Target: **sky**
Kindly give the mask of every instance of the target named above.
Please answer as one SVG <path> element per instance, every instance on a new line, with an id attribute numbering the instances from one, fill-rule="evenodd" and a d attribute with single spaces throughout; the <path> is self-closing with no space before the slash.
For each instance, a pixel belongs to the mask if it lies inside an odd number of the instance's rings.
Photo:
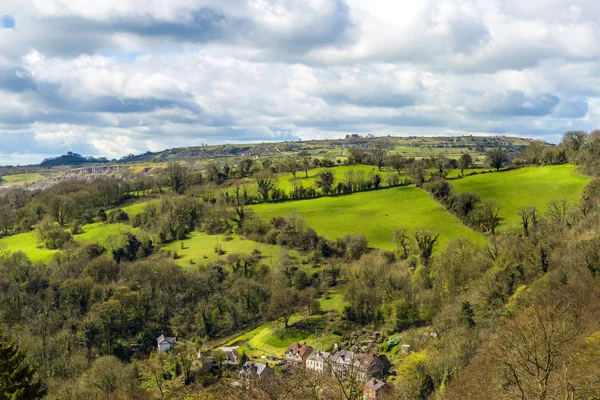
<path id="1" fill-rule="evenodd" d="M 557 143 L 565 131 L 600 128 L 600 1 L 596 0 L 301 0 L 13 0 L 1 0 L 0 11 L 0 164 L 28 164 L 69 151 L 112 158 L 175 147 L 207 144 L 339 138 L 351 133 L 383 135 L 433 135 L 492 134 L 539 138 Z"/>

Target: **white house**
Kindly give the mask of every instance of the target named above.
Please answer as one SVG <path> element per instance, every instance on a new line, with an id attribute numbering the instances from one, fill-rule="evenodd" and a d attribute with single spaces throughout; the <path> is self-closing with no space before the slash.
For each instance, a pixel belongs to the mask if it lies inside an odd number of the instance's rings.
<path id="1" fill-rule="evenodd" d="M 175 337 L 166 337 L 162 334 L 157 338 L 158 352 L 162 352 L 170 350 L 177 342 L 177 338 Z"/>
<path id="2" fill-rule="evenodd" d="M 307 369 L 315 371 L 321 373 L 330 373 L 331 369 L 330 368 L 330 353 L 326 352 L 314 351 L 307 359 L 305 365 Z"/>

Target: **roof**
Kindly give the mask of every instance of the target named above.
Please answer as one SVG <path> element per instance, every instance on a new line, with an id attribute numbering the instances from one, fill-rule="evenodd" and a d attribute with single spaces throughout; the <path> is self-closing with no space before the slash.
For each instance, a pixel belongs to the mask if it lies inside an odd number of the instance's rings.
<path id="1" fill-rule="evenodd" d="M 159 345 L 166 343 L 173 345 L 177 343 L 177 338 L 175 337 L 165 337 L 162 333 L 157 339 L 158 346 Z"/>
<path id="2" fill-rule="evenodd" d="M 314 351 L 308 358 L 308 360 L 315 361 L 324 361 L 329 359 L 331 355 L 329 352 Z"/>
<path id="3" fill-rule="evenodd" d="M 285 353 L 286 354 L 291 351 L 291 354 L 294 355 L 298 354 L 301 356 L 299 357 L 304 357 L 306 353 L 311 351 L 313 349 L 305 343 L 301 344 L 297 343 L 298 342 L 293 342 L 288 348 Z"/>
<path id="4" fill-rule="evenodd" d="M 349 365 L 351 364 L 352 360 L 355 356 L 354 352 L 347 350 L 341 350 L 337 352 L 331 357 L 331 362 L 336 363 L 341 363 Z"/>
<path id="5" fill-rule="evenodd" d="M 242 370 L 239 372 L 242 374 L 255 374 L 259 376 L 268 368 L 267 364 L 252 362 L 253 361 L 248 361 L 242 366 Z"/>
<path id="6" fill-rule="evenodd" d="M 388 384 L 384 381 L 373 378 L 372 378 L 365 384 L 365 388 L 370 389 L 376 392 Z"/>
<path id="7" fill-rule="evenodd" d="M 240 346 L 232 346 L 228 347 L 220 347 L 219 349 L 225 352 L 228 361 L 235 364 L 238 360 L 240 356 L 237 350 Z"/>

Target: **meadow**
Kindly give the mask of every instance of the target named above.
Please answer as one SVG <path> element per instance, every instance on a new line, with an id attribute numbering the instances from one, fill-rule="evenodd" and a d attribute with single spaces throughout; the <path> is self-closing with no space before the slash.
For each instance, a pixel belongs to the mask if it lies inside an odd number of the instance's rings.
<path id="1" fill-rule="evenodd" d="M 575 172 L 576 167 L 572 165 L 558 165 L 556 166 L 530 167 L 503 171 L 492 173 L 475 175 L 455 180 L 451 182 L 457 192 L 470 192 L 478 194 L 482 199 L 496 199 L 500 205 L 500 216 L 504 218 L 503 225 L 507 228 L 519 222 L 518 213 L 522 207 L 535 206 L 542 212 L 546 211 L 550 202 L 554 200 L 567 199 L 571 204 L 579 200 L 581 192 L 591 178 Z"/>
<path id="2" fill-rule="evenodd" d="M 329 239 L 335 239 L 348 234 L 363 233 L 368 240 L 371 247 L 393 249 L 392 236 L 394 229 L 404 227 L 409 229 L 428 228 L 440 233 L 439 242 L 442 248 L 454 237 L 465 236 L 481 244 L 486 240 L 479 234 L 464 226 L 458 219 L 448 212 L 425 191 L 409 186 L 356 193 L 347 195 L 278 203 L 259 204 L 252 207 L 256 213 L 266 219 L 293 213 L 297 213 L 304 217 L 310 226 L 314 228 L 318 234 Z"/>
<path id="3" fill-rule="evenodd" d="M 333 344 L 341 340 L 340 336 L 334 334 L 318 333 L 325 325 L 325 321 L 323 316 L 303 317 L 299 315 L 295 315 L 290 320 L 290 327 L 286 330 L 284 330 L 281 322 L 268 322 L 229 341 L 224 345 L 237 345 L 242 344 L 238 351 L 240 354 L 245 353 L 252 358 L 258 358 L 262 356 L 274 355 L 277 357 L 283 357 L 284 352 L 292 342 L 304 342 L 316 349 L 324 350 L 332 348 Z"/>

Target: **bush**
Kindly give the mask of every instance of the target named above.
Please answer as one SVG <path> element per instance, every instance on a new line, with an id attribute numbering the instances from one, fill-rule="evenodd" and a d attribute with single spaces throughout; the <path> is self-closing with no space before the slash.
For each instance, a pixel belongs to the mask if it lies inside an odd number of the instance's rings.
<path id="1" fill-rule="evenodd" d="M 78 220 L 76 219 L 72 221 L 70 225 L 71 234 L 74 235 L 80 234 L 83 233 L 83 230 L 81 226 L 81 222 Z"/>
<path id="2" fill-rule="evenodd" d="M 121 209 L 117 209 L 112 211 L 108 213 L 106 221 L 109 223 L 114 223 L 125 222 L 129 220 L 129 215 Z"/>
<path id="3" fill-rule="evenodd" d="M 58 250 L 63 248 L 69 243 L 73 241 L 72 235 L 62 227 L 55 225 L 48 219 L 44 219 L 37 227 L 38 234 L 44 245 L 48 249 L 54 250 Z"/>

